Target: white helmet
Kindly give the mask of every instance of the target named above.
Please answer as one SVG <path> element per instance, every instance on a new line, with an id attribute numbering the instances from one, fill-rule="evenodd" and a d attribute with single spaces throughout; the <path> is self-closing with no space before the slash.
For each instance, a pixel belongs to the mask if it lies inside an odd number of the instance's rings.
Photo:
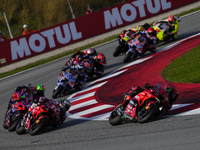
<path id="1" fill-rule="evenodd" d="M 23 26 L 23 28 L 27 28 L 28 27 L 25 23 Z"/>

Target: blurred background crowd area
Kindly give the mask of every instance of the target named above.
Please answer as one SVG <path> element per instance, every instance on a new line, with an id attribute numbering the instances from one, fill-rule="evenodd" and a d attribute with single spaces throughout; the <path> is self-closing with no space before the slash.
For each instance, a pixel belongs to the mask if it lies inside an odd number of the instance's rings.
<path id="1" fill-rule="evenodd" d="M 27 24 L 29 29 L 32 30 L 42 29 L 57 24 L 73 19 L 70 9 L 69 4 L 69 0 L 0 0 L 1 3 L 0 8 L 0 30 L 4 36 L 10 39 L 10 37 L 6 23 L 3 13 L 5 12 L 7 16 L 13 36 L 14 37 L 16 37 L 22 35 L 23 29 L 23 24 Z M 76 18 L 81 16 L 86 15 L 87 7 L 89 5 L 95 10 L 93 11 L 98 11 L 112 6 L 118 4 L 125 2 L 130 0 L 70 0 L 71 6 L 73 10 L 75 17 Z"/>

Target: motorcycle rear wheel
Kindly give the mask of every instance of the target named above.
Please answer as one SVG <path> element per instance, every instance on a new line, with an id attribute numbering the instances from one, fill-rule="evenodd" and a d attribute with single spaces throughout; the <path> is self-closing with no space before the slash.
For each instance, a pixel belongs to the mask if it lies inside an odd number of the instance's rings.
<path id="1" fill-rule="evenodd" d="M 36 135 L 44 129 L 48 121 L 48 119 L 46 118 L 42 118 L 39 123 L 35 128 L 36 129 L 33 129 L 30 131 L 30 135 L 33 135 L 31 136 Z"/>
<path id="2" fill-rule="evenodd" d="M 144 117 L 142 118 L 138 118 L 138 121 L 139 123 L 143 123 L 147 122 L 154 117 L 157 112 L 158 112 L 159 106 L 157 103 L 154 103 L 153 107 L 151 109 L 148 114 Z"/>
<path id="3" fill-rule="evenodd" d="M 14 121 L 15 122 L 11 121 L 12 124 L 8 129 L 9 132 L 15 131 L 18 124 L 22 118 L 24 116 L 20 115 L 16 117 Z"/>
<path id="4" fill-rule="evenodd" d="M 58 95 L 61 94 L 61 93 L 64 88 L 62 85 L 59 85 L 57 89 L 53 92 L 52 98 L 57 98 Z"/>
<path id="5" fill-rule="evenodd" d="M 20 127 L 16 129 L 16 133 L 19 135 L 25 134 L 26 133 L 26 129 L 25 128 L 21 126 L 22 127 Z"/>
<path id="6" fill-rule="evenodd" d="M 122 47 L 121 46 L 117 46 L 114 51 L 113 54 L 114 57 L 116 57 L 121 53 L 122 49 Z"/>

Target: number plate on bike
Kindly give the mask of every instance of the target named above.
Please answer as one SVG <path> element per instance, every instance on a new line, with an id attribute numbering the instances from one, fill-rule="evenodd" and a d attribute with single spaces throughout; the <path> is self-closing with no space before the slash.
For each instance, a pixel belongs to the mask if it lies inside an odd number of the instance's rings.
<path id="1" fill-rule="evenodd" d="M 77 75 L 73 76 L 72 74 L 68 73 L 67 72 L 66 79 L 70 82 L 68 82 L 71 87 L 75 87 L 74 86 L 76 82 Z"/>

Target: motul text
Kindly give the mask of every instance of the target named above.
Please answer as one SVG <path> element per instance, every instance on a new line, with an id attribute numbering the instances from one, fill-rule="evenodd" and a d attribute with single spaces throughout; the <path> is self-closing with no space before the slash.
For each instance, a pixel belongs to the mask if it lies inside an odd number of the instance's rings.
<path id="1" fill-rule="evenodd" d="M 133 22 L 136 18 L 139 13 L 140 18 L 146 17 L 146 13 L 156 14 L 157 13 L 162 10 L 170 9 L 171 7 L 171 2 L 167 2 L 167 0 L 153 0 L 154 2 L 153 4 L 152 0 L 138 0 L 140 1 L 136 1 L 129 3 L 127 3 L 122 6 L 120 10 L 119 11 L 119 7 L 116 7 L 111 10 L 104 11 L 105 27 L 106 30 L 111 28 L 112 27 L 110 26 L 115 27 L 118 25 L 116 24 L 121 25 L 123 24 L 123 20 L 129 22 Z M 147 7 L 148 12 L 145 11 L 145 7 Z M 129 16 L 127 13 L 129 10 Z"/>

